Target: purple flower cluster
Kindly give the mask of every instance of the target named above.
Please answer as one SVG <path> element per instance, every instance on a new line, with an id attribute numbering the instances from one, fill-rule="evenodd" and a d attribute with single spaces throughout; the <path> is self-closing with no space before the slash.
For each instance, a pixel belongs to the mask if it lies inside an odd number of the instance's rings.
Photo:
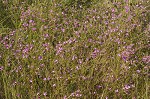
<path id="1" fill-rule="evenodd" d="M 100 50 L 99 51 L 96 47 L 94 50 L 94 53 L 93 51 L 91 55 L 92 57 L 93 58 L 97 58 L 95 57 L 99 54 Z"/>
<path id="2" fill-rule="evenodd" d="M 148 64 L 149 62 L 150 64 L 150 56 L 144 56 L 142 59 L 143 62 Z"/>
<path id="3" fill-rule="evenodd" d="M 133 48 L 132 50 L 133 44 L 132 44 L 128 46 L 123 47 L 126 49 L 121 53 L 122 60 L 123 59 L 125 61 L 127 61 L 131 56 L 132 55 L 133 55 L 135 51 L 134 50 Z"/>

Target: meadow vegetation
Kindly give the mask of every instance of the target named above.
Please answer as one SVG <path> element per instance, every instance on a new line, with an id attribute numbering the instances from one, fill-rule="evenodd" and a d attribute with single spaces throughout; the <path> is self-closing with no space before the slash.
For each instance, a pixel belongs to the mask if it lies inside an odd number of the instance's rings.
<path id="1" fill-rule="evenodd" d="M 0 99 L 150 99 L 149 94 L 150 96 L 150 71 L 149 73 L 150 65 L 150 0 L 0 0 Z"/>

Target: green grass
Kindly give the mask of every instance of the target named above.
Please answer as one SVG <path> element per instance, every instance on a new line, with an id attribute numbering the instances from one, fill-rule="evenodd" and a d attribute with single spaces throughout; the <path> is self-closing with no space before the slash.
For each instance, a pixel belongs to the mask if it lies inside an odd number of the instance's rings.
<path id="1" fill-rule="evenodd" d="M 150 82 L 149 81 L 149 66 L 150 60 L 149 37 L 150 27 L 149 0 L 142 1 L 142 0 L 118 0 L 26 0 L 8 0 L 8 2 L 3 2 L 6 0 L 0 1 L 0 99 L 149 99 L 150 90 L 149 89 Z"/>

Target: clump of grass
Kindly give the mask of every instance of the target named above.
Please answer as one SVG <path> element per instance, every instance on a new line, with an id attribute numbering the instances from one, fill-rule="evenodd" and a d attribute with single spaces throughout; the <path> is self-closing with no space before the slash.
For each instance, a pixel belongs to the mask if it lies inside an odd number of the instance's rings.
<path id="1" fill-rule="evenodd" d="M 7 29 L 2 25 L 0 37 L 0 90 L 0 98 L 9 99 L 31 99 L 29 98 L 38 99 L 74 99 L 79 98 L 84 99 L 116 99 L 120 98 L 125 99 L 127 98 L 132 99 L 149 99 L 149 64 L 150 60 L 149 37 L 150 28 L 149 20 L 148 5 L 149 1 L 127 0 L 123 1 L 119 0 L 114 1 L 110 0 L 95 1 L 89 0 L 73 1 L 69 0 L 59 1 L 61 2 L 47 0 L 39 1 L 37 0 L 32 2 L 22 2 L 14 1 L 12 5 L 11 1 L 6 3 L 7 9 L 10 11 L 15 28 L 9 27 Z"/>

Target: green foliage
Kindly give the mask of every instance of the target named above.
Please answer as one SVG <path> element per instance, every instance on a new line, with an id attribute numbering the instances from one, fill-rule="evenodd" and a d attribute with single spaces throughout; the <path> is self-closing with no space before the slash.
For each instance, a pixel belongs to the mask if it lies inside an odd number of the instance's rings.
<path id="1" fill-rule="evenodd" d="M 11 17 L 12 17 L 6 7 L 2 2 L 1 0 L 0 2 L 0 27 L 4 27 L 8 28 L 6 27 L 11 28 L 15 28 L 15 27 L 12 21 Z"/>
<path id="2" fill-rule="evenodd" d="M 137 0 L 113 0 L 8 0 L 8 2 L 4 2 L 0 1 L 0 99 L 39 99 L 37 98 L 46 99 L 121 99 L 149 99 L 149 61 L 150 57 L 149 38 L 149 6 L 149 1 L 147 0 L 144 2 Z"/>

